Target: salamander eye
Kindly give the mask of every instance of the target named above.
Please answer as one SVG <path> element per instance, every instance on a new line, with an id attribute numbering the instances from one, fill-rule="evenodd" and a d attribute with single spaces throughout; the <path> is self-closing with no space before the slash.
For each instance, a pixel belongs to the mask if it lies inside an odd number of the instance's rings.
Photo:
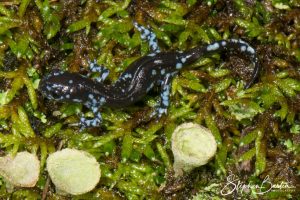
<path id="1" fill-rule="evenodd" d="M 54 88 L 50 89 L 48 87 L 48 89 L 45 93 L 44 91 L 44 96 L 45 96 L 50 99 L 56 100 L 60 100 L 63 99 L 63 95 L 61 91 L 57 89 L 52 89 Z"/>
<path id="2" fill-rule="evenodd" d="M 51 93 L 51 96 L 55 99 L 60 99 L 61 97 L 61 96 L 57 90 L 53 90 Z"/>

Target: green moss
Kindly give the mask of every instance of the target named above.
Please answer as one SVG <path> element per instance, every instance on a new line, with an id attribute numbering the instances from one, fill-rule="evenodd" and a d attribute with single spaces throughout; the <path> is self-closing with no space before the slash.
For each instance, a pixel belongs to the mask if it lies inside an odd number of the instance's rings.
<path id="1" fill-rule="evenodd" d="M 299 151 L 299 102 L 300 83 L 299 72 L 300 50 L 299 1 L 274 0 L 269 2 L 235 0 L 231 2 L 221 0 L 189 1 L 105 1 L 83 0 L 79 1 L 15 0 L 0 3 L 0 150 L 6 153 L 16 153 L 25 150 L 37 154 L 41 162 L 41 174 L 47 175 L 44 166 L 49 153 L 57 151 L 61 147 L 78 148 L 93 154 L 101 165 L 102 178 L 94 191 L 72 199 L 100 199 L 99 195 L 107 199 L 118 199 L 121 195 L 129 199 L 163 199 L 173 195 L 186 198 L 189 190 L 200 192 L 195 199 L 208 197 L 223 198 L 214 187 L 224 182 L 229 171 L 237 174 L 243 169 L 244 163 L 249 161 L 251 177 L 239 177 L 247 183 L 254 180 L 260 184 L 263 176 L 269 175 L 275 181 L 293 181 L 299 172 L 300 160 L 296 155 Z M 148 94 L 141 103 L 121 109 L 102 108 L 103 122 L 101 128 L 91 129 L 80 132 L 78 127 L 74 126 L 78 121 L 78 115 L 93 116 L 81 104 L 61 103 L 44 100 L 37 90 L 38 81 L 54 68 L 76 72 L 87 70 L 87 61 L 96 59 L 98 64 L 106 66 L 110 71 L 108 83 L 114 81 L 133 61 L 149 52 L 148 44 L 140 39 L 140 33 L 132 27 L 133 20 L 150 27 L 156 34 L 163 51 L 184 50 L 217 40 L 231 38 L 242 38 L 257 49 L 259 60 L 263 68 L 257 81 L 251 88 L 244 90 L 243 86 L 249 77 L 249 66 L 239 54 L 227 55 L 216 54 L 203 57 L 183 70 L 173 80 L 169 113 L 161 119 L 150 119 L 149 115 L 158 99 L 155 92 Z M 182 122 L 196 122 L 209 128 L 217 140 L 218 148 L 216 158 L 207 165 L 189 174 L 183 182 L 175 181 L 165 174 L 171 174 L 172 156 L 170 141 L 173 130 Z M 31 190 L 16 189 L 10 194 L 1 178 L 0 198 L 40 199 L 44 188 L 44 184 L 37 186 Z M 273 150 L 279 155 L 284 155 L 292 161 L 285 164 L 293 170 L 280 177 L 275 176 L 271 171 L 284 171 L 283 165 L 275 165 L 271 157 Z M 268 197 L 296 197 L 291 190 L 282 194 L 274 192 L 264 196 Z M 250 194 L 240 194 L 244 198 L 258 198 L 253 190 Z M 49 199 L 63 199 L 60 195 L 47 193 Z M 51 184 L 47 191 L 55 191 Z M 43 183 L 45 176 L 41 176 L 39 182 Z M 106 188 L 115 189 L 108 192 Z M 205 182 L 208 175 L 210 180 Z M 205 169 L 206 173 L 199 173 Z"/>

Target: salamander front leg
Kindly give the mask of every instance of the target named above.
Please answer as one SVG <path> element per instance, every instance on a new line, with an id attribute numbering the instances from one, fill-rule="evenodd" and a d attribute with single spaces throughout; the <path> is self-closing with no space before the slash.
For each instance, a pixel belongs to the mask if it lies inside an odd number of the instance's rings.
<path id="1" fill-rule="evenodd" d="M 105 101 L 104 97 L 94 97 L 93 93 L 88 96 L 89 99 L 84 105 L 92 111 L 94 115 L 94 118 L 90 119 L 87 118 L 82 115 L 80 117 L 80 122 L 81 130 L 88 127 L 96 127 L 100 126 L 101 122 L 102 122 L 102 118 L 101 114 L 99 110 L 101 106 L 105 103 Z"/>
<path id="2" fill-rule="evenodd" d="M 149 45 L 151 52 L 155 54 L 161 52 L 160 48 L 159 48 L 157 39 L 156 34 L 149 29 L 145 28 L 145 27 L 140 25 L 136 22 L 133 22 L 133 24 L 137 30 L 141 33 L 141 38 L 145 40 L 149 43 Z"/>
<path id="3" fill-rule="evenodd" d="M 160 118 L 163 114 L 167 114 L 167 109 L 170 103 L 169 104 L 169 99 L 171 87 L 172 74 L 166 74 L 165 78 L 161 83 L 161 87 L 160 102 L 158 106 L 156 107 L 154 112 L 151 116 L 155 115 Z"/>
<path id="4" fill-rule="evenodd" d="M 83 116 L 84 115 L 80 116 L 80 130 L 82 130 L 89 127 L 96 127 L 100 126 L 100 125 L 102 121 L 102 117 L 99 111 L 96 113 L 94 113 L 94 116 L 96 116 L 92 119 L 88 119 Z"/>
<path id="5" fill-rule="evenodd" d="M 89 61 L 89 68 L 91 72 L 89 73 L 88 74 L 89 77 L 91 77 L 92 73 L 99 73 L 99 76 L 95 78 L 96 81 L 100 83 L 104 81 L 108 76 L 109 74 L 109 70 L 106 68 L 102 66 L 99 66 L 96 61 L 95 59 L 93 62 Z"/>

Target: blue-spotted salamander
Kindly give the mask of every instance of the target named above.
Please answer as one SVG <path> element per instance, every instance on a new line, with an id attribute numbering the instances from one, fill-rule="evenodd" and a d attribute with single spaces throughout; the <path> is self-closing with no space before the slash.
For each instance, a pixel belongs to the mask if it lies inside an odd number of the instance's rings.
<path id="1" fill-rule="evenodd" d="M 92 79 L 79 74 L 55 70 L 40 80 L 39 89 L 44 97 L 58 101 L 69 102 L 78 102 L 83 104 L 92 111 L 94 115 L 94 119 L 88 119 L 82 116 L 80 118 L 80 125 L 82 128 L 91 127 L 96 127 L 100 125 L 102 120 L 99 108 L 104 105 L 111 107 L 123 107 L 134 103 L 142 99 L 146 94 L 150 90 L 156 85 L 161 87 L 160 102 L 156 108 L 154 113 L 159 117 L 166 113 L 169 105 L 169 98 L 172 78 L 176 75 L 181 68 L 194 62 L 202 56 L 207 54 L 225 51 L 238 51 L 246 55 L 254 65 L 251 80 L 246 84 L 245 88 L 250 87 L 258 76 L 260 67 L 255 49 L 246 42 L 239 39 L 233 39 L 217 41 L 205 46 L 196 47 L 184 52 L 179 51 L 173 52 L 161 52 L 157 42 L 156 35 L 150 30 L 134 22 L 135 28 L 141 32 L 141 38 L 148 41 L 151 53 L 134 61 L 120 76 L 118 80 L 113 84 L 109 85 L 103 83 L 109 72 L 105 67 L 97 65 L 96 62 L 90 62 L 90 68 L 91 72 L 96 72 L 101 73 L 99 77 Z"/>

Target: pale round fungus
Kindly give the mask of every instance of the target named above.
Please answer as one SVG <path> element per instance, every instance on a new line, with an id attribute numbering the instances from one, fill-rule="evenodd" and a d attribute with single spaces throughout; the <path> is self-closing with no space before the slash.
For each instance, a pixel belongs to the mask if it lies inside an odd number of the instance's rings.
<path id="1" fill-rule="evenodd" d="M 173 166 L 176 176 L 181 175 L 185 172 L 189 172 L 196 167 L 202 166 L 209 162 L 209 161 L 215 154 L 217 149 L 217 145 L 215 139 L 210 130 L 204 127 L 194 123 L 184 123 L 177 127 L 174 131 L 171 139 L 173 155 L 174 155 L 174 162 Z"/>
<path id="2" fill-rule="evenodd" d="M 8 155 L 4 157 L 0 157 L 0 175 L 4 177 L 5 179 L 6 180 L 14 186 L 23 187 L 34 187 L 36 184 L 38 180 L 40 171 L 40 163 L 36 155 L 32 154 L 28 152 L 24 151 L 25 152 L 21 152 L 17 153 L 15 157 Z"/>
<path id="3" fill-rule="evenodd" d="M 94 189 L 100 179 L 101 173 L 99 164 L 93 156 L 87 152 L 75 149 L 66 148 L 60 151 L 58 151 L 50 155 L 47 160 L 47 169 L 51 179 L 53 183 L 56 187 L 57 191 L 70 194 L 75 195 L 83 194 L 90 191 Z"/>

